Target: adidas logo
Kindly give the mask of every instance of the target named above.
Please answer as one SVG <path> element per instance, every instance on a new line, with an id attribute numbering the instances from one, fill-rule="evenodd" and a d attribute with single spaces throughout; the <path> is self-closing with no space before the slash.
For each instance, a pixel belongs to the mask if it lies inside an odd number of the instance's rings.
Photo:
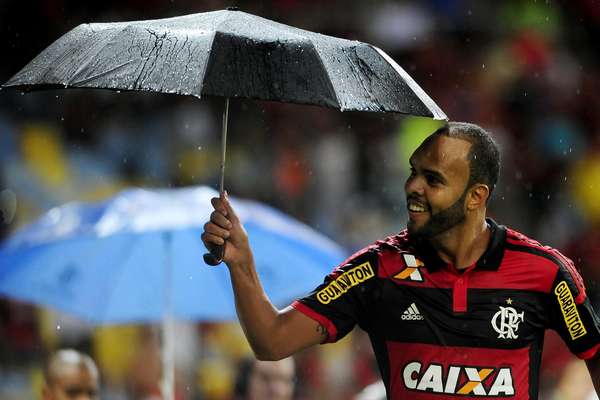
<path id="1" fill-rule="evenodd" d="M 415 304 L 416 303 L 412 303 L 404 312 L 402 316 L 401 317 L 402 320 L 424 320 L 424 318 L 419 311 Z"/>

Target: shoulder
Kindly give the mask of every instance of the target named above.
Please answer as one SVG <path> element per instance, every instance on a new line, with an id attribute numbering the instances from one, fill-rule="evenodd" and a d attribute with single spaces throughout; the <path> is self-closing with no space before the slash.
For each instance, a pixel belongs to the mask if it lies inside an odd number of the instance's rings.
<path id="1" fill-rule="evenodd" d="M 576 293 L 580 294 L 582 298 L 585 297 L 585 291 L 583 281 L 580 274 L 571 259 L 564 255 L 559 250 L 543 244 L 513 229 L 506 228 L 506 251 L 513 252 L 519 256 L 525 258 L 529 261 L 527 268 L 530 270 L 536 269 L 541 269 L 548 273 L 555 275 L 556 281 L 565 280 L 571 288 Z"/>
<path id="2" fill-rule="evenodd" d="M 366 263 L 370 265 L 375 273 L 379 267 L 381 259 L 388 257 L 392 254 L 400 254 L 409 252 L 412 247 L 409 238 L 407 231 L 404 230 L 399 233 L 377 241 L 354 253 L 337 266 L 332 270 L 332 275 L 336 275 L 344 272 L 350 269 Z"/>

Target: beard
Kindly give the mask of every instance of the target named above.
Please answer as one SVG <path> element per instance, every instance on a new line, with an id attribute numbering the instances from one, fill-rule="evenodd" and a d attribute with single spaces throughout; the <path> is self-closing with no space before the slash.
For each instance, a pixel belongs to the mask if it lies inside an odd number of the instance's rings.
<path id="1" fill-rule="evenodd" d="M 412 236 L 423 239 L 429 239 L 447 231 L 452 228 L 461 223 L 465 220 L 466 216 L 464 209 L 464 204 L 467 194 L 467 188 L 465 190 L 459 199 L 449 207 L 434 214 L 431 214 L 430 218 L 422 227 L 418 228 L 414 227 L 410 220 L 407 225 L 408 232 Z"/>

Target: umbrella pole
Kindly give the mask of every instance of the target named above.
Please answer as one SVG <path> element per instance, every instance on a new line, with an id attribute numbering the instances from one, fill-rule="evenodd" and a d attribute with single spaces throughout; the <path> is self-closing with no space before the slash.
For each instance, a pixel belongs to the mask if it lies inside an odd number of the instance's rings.
<path id="1" fill-rule="evenodd" d="M 225 101 L 225 109 L 223 115 L 222 129 L 221 146 L 221 156 L 220 177 L 220 181 L 219 190 L 220 194 L 224 194 L 224 179 L 225 173 L 226 151 L 228 123 L 229 101 L 228 96 Z"/>
<path id="2" fill-rule="evenodd" d="M 173 267 L 172 259 L 173 255 L 172 248 L 172 236 L 170 232 L 163 233 L 166 250 L 165 264 L 164 295 L 165 307 L 163 315 L 162 324 L 162 376 L 161 389 L 163 400 L 174 400 L 175 396 L 175 353 L 174 338 L 175 330 L 172 305 Z"/>
<path id="3" fill-rule="evenodd" d="M 221 156 L 220 177 L 219 192 L 221 196 L 224 194 L 224 183 L 225 171 L 226 153 L 229 106 L 229 98 L 227 97 L 225 101 L 225 109 L 223 115 L 221 146 Z M 216 246 L 208 253 L 203 256 L 206 264 L 213 266 L 215 266 L 221 263 L 223 259 L 225 251 L 225 245 L 219 245 L 221 246 Z"/>

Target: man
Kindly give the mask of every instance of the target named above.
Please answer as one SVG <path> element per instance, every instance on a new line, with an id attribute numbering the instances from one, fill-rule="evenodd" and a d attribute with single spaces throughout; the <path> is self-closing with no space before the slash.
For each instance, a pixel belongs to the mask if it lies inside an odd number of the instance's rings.
<path id="1" fill-rule="evenodd" d="M 94 362 L 90 357 L 75 350 L 65 349 L 57 352 L 49 359 L 44 372 L 45 383 L 42 389 L 42 400 L 94 400 L 99 398 L 99 375 L 98 370 Z"/>
<path id="2" fill-rule="evenodd" d="M 213 200 L 214 211 L 203 235 L 204 244 L 210 249 L 215 245 L 226 244 L 224 259 L 230 271 L 239 318 L 250 344 L 260 359 L 280 359 L 316 343 L 337 341 L 358 325 L 369 334 L 389 399 L 425 399 L 477 397 L 523 399 L 537 399 L 538 378 L 544 330 L 549 328 L 557 330 L 572 352 L 587 360 L 595 359 L 600 340 L 598 319 L 587 298 L 582 281 L 572 262 L 561 254 L 487 218 L 486 207 L 498 179 L 500 160 L 497 146 L 486 131 L 476 125 L 464 123 L 448 123 L 426 139 L 410 158 L 411 174 L 405 185 L 409 218 L 406 230 L 363 249 L 338 266 L 314 292 L 281 311 L 275 310 L 265 295 L 256 274 L 246 234 L 225 195 Z M 588 361 L 588 367 L 598 391 L 600 361 Z"/>
<path id="3" fill-rule="evenodd" d="M 277 400 L 289 400 L 293 399 L 295 380 L 295 366 L 292 358 L 287 358 L 277 361 L 263 361 L 252 358 L 244 358 L 239 365 L 236 379 L 234 400 L 260 400 L 264 399 Z"/>

